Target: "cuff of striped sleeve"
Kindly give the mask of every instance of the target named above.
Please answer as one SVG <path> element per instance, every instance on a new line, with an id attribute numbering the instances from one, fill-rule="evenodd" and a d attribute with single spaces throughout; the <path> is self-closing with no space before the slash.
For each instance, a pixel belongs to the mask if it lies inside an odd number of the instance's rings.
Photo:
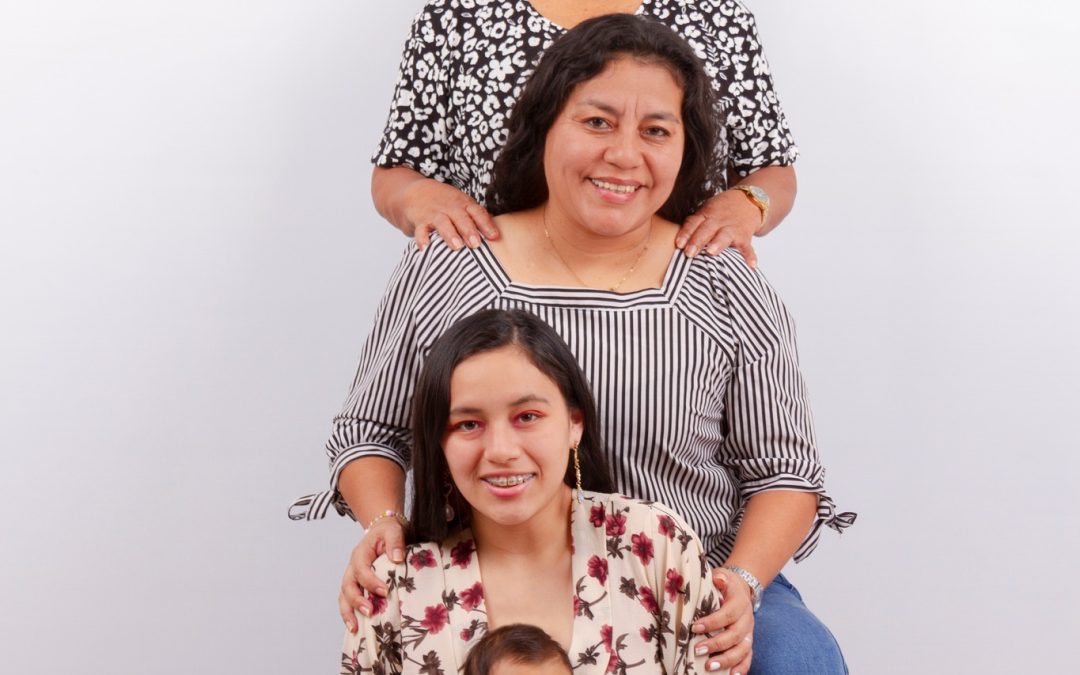
<path id="1" fill-rule="evenodd" d="M 331 478 L 329 490 L 300 497 L 290 505 L 288 515 L 291 520 L 316 520 L 324 518 L 332 505 L 340 516 L 346 516 L 356 521 L 355 517 L 347 503 L 338 490 L 339 480 L 344 467 L 353 461 L 365 457 L 382 457 L 398 463 L 404 473 L 408 469 L 399 455 L 388 447 L 376 445 L 362 445 L 350 448 L 338 454 L 331 464 Z"/>
<path id="2" fill-rule="evenodd" d="M 744 500 L 763 492 L 781 490 L 817 493 L 818 499 L 817 513 L 808 534 L 796 551 L 793 557 L 796 562 L 801 562 L 814 551 L 818 543 L 823 525 L 841 533 L 856 522 L 857 514 L 853 512 L 837 512 L 835 502 L 825 491 L 823 483 L 823 468 L 817 467 L 811 474 L 810 478 L 795 474 L 779 474 L 756 480 L 744 481 L 742 488 L 742 495 Z"/>

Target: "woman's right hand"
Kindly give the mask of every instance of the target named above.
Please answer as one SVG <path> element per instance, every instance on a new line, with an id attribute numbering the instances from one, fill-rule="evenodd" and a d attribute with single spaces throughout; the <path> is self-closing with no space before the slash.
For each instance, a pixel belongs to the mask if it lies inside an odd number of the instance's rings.
<path id="1" fill-rule="evenodd" d="M 426 178 L 410 185 L 405 195 L 405 218 L 414 228 L 413 236 L 421 250 L 429 244 L 431 231 L 437 231 L 451 249 L 456 250 L 467 244 L 471 249 L 480 246 L 480 231 L 488 239 L 498 238 L 498 232 L 490 215 L 485 208 L 470 197 L 453 186 Z"/>
<path id="2" fill-rule="evenodd" d="M 365 596 L 364 591 L 384 597 L 389 593 L 385 585 L 373 572 L 372 565 L 380 555 L 388 554 L 389 558 L 396 563 L 404 562 L 404 532 L 401 523 L 393 518 L 386 518 L 376 523 L 366 531 L 363 537 L 353 550 L 342 581 L 339 597 L 339 609 L 341 617 L 350 633 L 356 633 L 358 625 L 355 615 L 356 610 L 370 618 L 372 611 L 372 602 Z"/>

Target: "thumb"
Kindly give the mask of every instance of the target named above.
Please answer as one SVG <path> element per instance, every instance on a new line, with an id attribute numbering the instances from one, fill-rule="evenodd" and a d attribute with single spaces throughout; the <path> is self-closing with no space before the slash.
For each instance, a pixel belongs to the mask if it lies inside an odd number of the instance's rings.
<path id="1" fill-rule="evenodd" d="M 400 563 L 404 562 L 404 534 L 403 529 L 400 525 L 397 527 L 391 528 L 385 533 L 384 542 L 385 549 L 388 553 L 389 559 L 395 563 Z"/>

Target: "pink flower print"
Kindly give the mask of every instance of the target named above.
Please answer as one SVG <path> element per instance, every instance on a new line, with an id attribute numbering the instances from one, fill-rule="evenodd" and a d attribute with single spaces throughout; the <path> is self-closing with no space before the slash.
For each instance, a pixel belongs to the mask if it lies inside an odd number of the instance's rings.
<path id="1" fill-rule="evenodd" d="M 631 536 L 631 552 L 638 557 L 643 565 L 648 565 L 653 558 L 654 552 L 652 540 L 643 532 Z"/>
<path id="2" fill-rule="evenodd" d="M 615 537 L 622 536 L 625 532 L 625 527 L 626 519 L 625 515 L 618 513 L 610 514 L 606 519 L 606 534 L 610 537 Z"/>
<path id="3" fill-rule="evenodd" d="M 373 593 L 369 593 L 368 598 L 372 605 L 372 616 L 379 615 L 387 608 L 388 602 L 386 598 Z"/>
<path id="4" fill-rule="evenodd" d="M 612 650 L 612 644 L 613 630 L 611 625 L 603 624 L 600 632 L 604 647 L 610 653 Z"/>
<path id="5" fill-rule="evenodd" d="M 658 515 L 659 525 L 659 534 L 665 536 L 669 539 L 673 539 L 676 533 L 675 525 L 673 519 L 667 515 Z"/>
<path id="6" fill-rule="evenodd" d="M 462 568 L 466 568 L 471 564 L 472 556 L 475 551 L 475 543 L 471 538 L 460 542 L 452 548 L 451 553 L 452 564 Z"/>
<path id="7" fill-rule="evenodd" d="M 422 549 L 410 555 L 409 563 L 417 570 L 427 567 L 434 567 L 436 563 L 434 555 L 432 551 L 427 549 Z"/>
<path id="8" fill-rule="evenodd" d="M 682 590 L 684 582 L 683 576 L 674 569 L 667 569 L 666 576 L 665 590 L 671 602 L 675 602 L 677 597 Z"/>
<path id="9" fill-rule="evenodd" d="M 588 569 L 588 575 L 597 579 L 602 584 L 606 583 L 606 579 L 608 574 L 608 563 L 606 559 L 594 554 L 589 560 L 587 565 Z"/>
<path id="10" fill-rule="evenodd" d="M 658 604 L 652 589 L 646 586 L 641 586 L 639 589 L 639 600 L 643 607 L 652 614 L 658 614 Z"/>
<path id="11" fill-rule="evenodd" d="M 592 506 L 590 510 L 589 520 L 592 525 L 597 528 L 602 527 L 605 523 L 605 508 L 603 504 Z"/>
<path id="12" fill-rule="evenodd" d="M 481 582 L 477 582 L 469 588 L 464 590 L 460 595 L 462 606 L 466 611 L 471 611 L 477 607 L 483 599 L 484 595 L 483 588 Z"/>
<path id="13" fill-rule="evenodd" d="M 441 604 L 426 607 L 424 611 L 425 618 L 421 622 L 421 626 L 427 630 L 432 634 L 437 634 L 444 628 L 448 621 L 448 611 L 445 605 Z"/>

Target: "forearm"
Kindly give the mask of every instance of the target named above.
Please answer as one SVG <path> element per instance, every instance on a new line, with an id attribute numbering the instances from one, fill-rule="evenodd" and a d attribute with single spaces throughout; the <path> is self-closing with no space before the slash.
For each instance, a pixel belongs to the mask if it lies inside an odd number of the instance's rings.
<path id="1" fill-rule="evenodd" d="M 409 221 L 405 214 L 408 191 L 419 181 L 431 180 L 413 169 L 405 166 L 387 168 L 375 166 L 373 170 L 371 185 L 372 198 L 377 211 L 389 222 L 408 236 L 413 236 L 416 224 Z"/>
<path id="2" fill-rule="evenodd" d="M 736 175 L 731 177 L 733 186 L 741 184 L 757 186 L 764 190 L 769 196 L 768 216 L 756 232 L 756 236 L 762 236 L 768 233 L 781 223 L 791 210 L 793 206 L 797 191 L 797 182 L 794 166 L 770 166 L 759 169 L 742 178 Z"/>
<path id="3" fill-rule="evenodd" d="M 748 501 L 742 522 L 731 554 L 724 564 L 739 566 L 751 572 L 763 586 L 767 586 L 791 558 L 810 531 L 817 508 L 817 493 L 776 490 L 756 494 Z"/>
<path id="4" fill-rule="evenodd" d="M 373 519 L 387 510 L 394 510 L 402 514 L 404 510 L 404 474 L 399 465 L 393 461 L 382 457 L 365 457 L 351 462 L 343 469 L 339 479 L 338 488 L 359 523 L 364 527 Z"/>

